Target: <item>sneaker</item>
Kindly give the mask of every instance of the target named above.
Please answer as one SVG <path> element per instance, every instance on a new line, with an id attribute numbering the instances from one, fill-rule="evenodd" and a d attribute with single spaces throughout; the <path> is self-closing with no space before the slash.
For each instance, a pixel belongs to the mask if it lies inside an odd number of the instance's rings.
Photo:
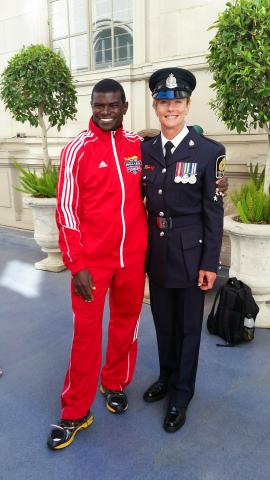
<path id="1" fill-rule="evenodd" d="M 48 447 L 53 450 L 61 449 L 65 448 L 70 445 L 73 441 L 77 433 L 81 430 L 88 428 L 92 423 L 94 418 L 90 411 L 85 416 L 80 419 L 74 420 L 61 420 L 60 425 L 52 425 L 53 428 L 48 438 L 47 443 Z"/>
<path id="2" fill-rule="evenodd" d="M 100 386 L 100 390 L 101 394 L 105 397 L 106 401 L 106 407 L 111 413 L 118 414 L 123 414 L 128 408 L 128 400 L 126 395 L 124 391 L 120 391 L 110 390 L 107 389 L 101 385 Z"/>

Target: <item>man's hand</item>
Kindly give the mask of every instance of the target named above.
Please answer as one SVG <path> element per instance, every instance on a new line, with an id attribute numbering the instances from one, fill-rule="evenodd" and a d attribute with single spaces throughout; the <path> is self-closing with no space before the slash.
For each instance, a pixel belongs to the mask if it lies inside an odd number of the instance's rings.
<path id="1" fill-rule="evenodd" d="M 210 290 L 213 286 L 216 279 L 216 273 L 208 271 L 202 270 L 200 270 L 199 272 L 198 283 L 199 288 L 204 291 Z"/>
<path id="2" fill-rule="evenodd" d="M 227 177 L 224 176 L 216 181 L 216 192 L 221 194 L 221 195 L 226 197 L 229 184 Z"/>
<path id="3" fill-rule="evenodd" d="M 94 298 L 92 291 L 96 289 L 91 274 L 88 269 L 84 269 L 80 271 L 73 277 L 73 281 L 75 292 L 75 294 L 82 297 L 86 302 L 91 302 Z"/>

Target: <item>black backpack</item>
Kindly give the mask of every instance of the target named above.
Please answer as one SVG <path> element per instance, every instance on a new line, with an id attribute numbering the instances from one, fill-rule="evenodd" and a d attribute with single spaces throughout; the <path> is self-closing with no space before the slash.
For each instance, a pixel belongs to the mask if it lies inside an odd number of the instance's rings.
<path id="1" fill-rule="evenodd" d="M 223 286 L 219 288 L 216 294 L 212 308 L 207 320 L 207 325 L 208 331 L 212 334 L 219 336 L 226 341 L 226 344 L 217 344 L 217 346 L 233 346 L 246 340 L 244 333 L 244 317 L 249 316 L 255 320 L 258 313 L 259 309 L 252 295 L 250 287 L 235 277 L 229 279 Z M 216 307 L 218 300 L 219 300 L 218 306 Z"/>

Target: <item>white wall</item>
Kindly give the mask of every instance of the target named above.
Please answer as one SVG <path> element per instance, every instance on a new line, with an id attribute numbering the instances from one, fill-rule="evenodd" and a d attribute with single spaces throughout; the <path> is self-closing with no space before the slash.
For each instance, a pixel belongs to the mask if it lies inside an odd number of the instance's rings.
<path id="1" fill-rule="evenodd" d="M 6 65 L 9 58 L 23 47 L 35 43 L 49 44 L 48 17 L 47 0 L 0 0 L 0 74 Z M 0 138 L 7 137 L 11 137 L 15 136 L 17 132 L 23 131 L 27 134 L 37 133 L 27 125 L 15 122 L 5 110 L 2 102 L 0 102 Z"/>
<path id="2" fill-rule="evenodd" d="M 75 79 L 79 81 L 78 94 L 78 110 L 77 121 L 68 123 L 59 133 L 56 129 L 50 130 L 49 135 L 53 137 L 66 137 L 73 136 L 79 131 L 87 127 L 89 117 L 91 113 L 89 104 L 90 100 L 90 94 L 93 84 L 106 76 L 111 76 L 123 83 L 131 107 L 125 119 L 125 127 L 135 131 L 157 125 L 151 106 L 147 80 L 152 71 L 165 66 L 182 66 L 192 69 L 198 79 L 198 86 L 195 94 L 190 118 L 192 122 L 203 124 L 212 134 L 225 130 L 223 125 L 218 124 L 213 113 L 209 112 L 207 104 L 210 94 L 208 86 L 210 82 L 209 76 L 201 69 L 205 69 L 205 55 L 211 33 L 206 30 L 217 16 L 218 12 L 224 8 L 225 0 L 151 0 L 134 0 L 134 65 L 130 67 L 123 67 L 77 75 Z M 0 73 L 5 66 L 8 59 L 24 45 L 28 45 L 32 43 L 43 43 L 49 46 L 48 9 L 47 0 L 13 0 L 8 3 L 0 1 L 4 5 L 0 9 Z M 0 102 L 0 138 L 10 138 L 15 136 L 18 131 L 31 136 L 38 136 L 38 131 L 27 124 L 20 124 L 11 119 L 9 113 L 5 111 L 2 102 Z"/>
<path id="3" fill-rule="evenodd" d="M 226 144 L 229 155 L 227 172 L 230 176 L 230 184 L 234 186 L 245 178 L 249 161 L 263 161 L 267 146 L 266 135 L 259 134 L 238 136 L 227 131 L 223 123 L 218 120 L 207 103 L 214 93 L 210 90 L 211 76 L 207 70 L 206 55 L 210 39 L 214 32 L 208 29 L 225 7 L 226 0 L 134 0 L 134 65 L 110 69 L 93 71 L 76 75 L 78 98 L 78 112 L 76 121 L 69 121 L 62 129 L 60 133 L 55 129 L 49 130 L 50 142 L 50 151 L 57 159 L 61 147 L 69 138 L 86 128 L 91 114 L 90 103 L 90 95 L 94 84 L 103 78 L 108 77 L 114 78 L 123 84 L 129 103 L 129 109 L 124 122 L 125 128 L 137 131 L 147 128 L 158 128 L 158 123 L 152 108 L 152 100 L 148 86 L 148 79 L 152 72 L 158 68 L 179 66 L 190 69 L 197 77 L 197 87 L 193 93 L 188 123 L 201 125 L 207 134 Z M 12 120 L 0 100 L 0 224 L 25 227 L 31 227 L 31 221 L 28 213 L 23 209 L 21 200 L 12 187 L 15 173 L 10 168 L 11 159 L 15 156 L 22 163 L 40 166 L 41 159 L 37 155 L 40 150 L 38 141 L 29 137 L 38 137 L 38 130 Z M 49 44 L 48 8 L 47 0 L 0 0 L 0 73 L 5 66 L 8 59 L 24 45 L 35 43 Z M 13 139 L 18 131 L 26 133 L 27 139 Z"/>

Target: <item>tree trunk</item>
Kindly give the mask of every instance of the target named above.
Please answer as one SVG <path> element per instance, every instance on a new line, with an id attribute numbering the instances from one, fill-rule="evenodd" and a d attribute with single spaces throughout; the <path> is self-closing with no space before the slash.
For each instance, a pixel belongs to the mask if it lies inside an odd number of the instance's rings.
<path id="1" fill-rule="evenodd" d="M 265 169 L 265 174 L 264 187 L 264 191 L 265 193 L 269 193 L 270 177 L 270 132 L 268 132 L 268 148 L 266 160 Z"/>
<path id="2" fill-rule="evenodd" d="M 43 110 L 42 106 L 39 106 L 38 109 L 38 121 L 42 131 L 42 143 L 43 157 L 45 165 L 48 165 L 49 163 L 48 147 L 47 136 L 47 131 L 46 126 L 44 120 L 43 114 Z"/>

